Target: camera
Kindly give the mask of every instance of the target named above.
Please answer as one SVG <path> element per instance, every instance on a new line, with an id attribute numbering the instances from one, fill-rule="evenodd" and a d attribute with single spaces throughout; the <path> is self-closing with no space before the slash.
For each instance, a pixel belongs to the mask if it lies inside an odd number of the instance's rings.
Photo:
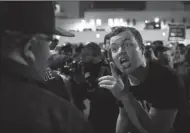
<path id="1" fill-rule="evenodd" d="M 63 72 L 67 75 L 73 76 L 71 75 L 75 74 L 82 74 L 83 72 L 83 68 L 82 61 L 77 62 L 77 61 L 72 60 L 68 60 L 65 64 L 63 68 Z"/>

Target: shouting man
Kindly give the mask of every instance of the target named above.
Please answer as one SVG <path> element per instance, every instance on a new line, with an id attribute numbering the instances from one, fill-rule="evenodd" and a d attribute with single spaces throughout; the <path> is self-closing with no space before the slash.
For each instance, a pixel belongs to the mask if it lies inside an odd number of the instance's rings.
<path id="1" fill-rule="evenodd" d="M 134 133 L 168 133 L 173 126 L 174 121 L 178 110 L 185 107 L 184 93 L 183 88 L 179 79 L 174 71 L 167 67 L 160 64 L 153 60 L 149 61 L 145 59 L 144 51 L 145 51 L 142 37 L 140 33 L 135 28 L 127 27 L 116 27 L 109 35 L 110 43 L 109 50 L 109 54 L 111 62 L 110 64 L 112 72 L 112 76 L 104 76 L 99 79 L 99 85 L 100 87 L 109 89 L 112 93 L 120 102 L 120 112 L 118 118 L 116 130 L 117 133 L 125 133 L 129 132 Z"/>

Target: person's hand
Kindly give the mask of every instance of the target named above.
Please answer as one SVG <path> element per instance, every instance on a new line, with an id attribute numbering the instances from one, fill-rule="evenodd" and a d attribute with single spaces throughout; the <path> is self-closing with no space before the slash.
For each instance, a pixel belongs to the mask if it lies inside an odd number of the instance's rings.
<path id="1" fill-rule="evenodd" d="M 119 100 L 121 100 L 122 96 L 126 95 L 125 94 L 123 90 L 124 90 L 124 86 L 125 87 L 120 75 L 116 72 L 115 66 L 113 62 L 110 63 L 110 64 L 112 76 L 104 76 L 98 79 L 99 83 L 99 85 L 101 88 L 105 88 L 111 91 L 112 93 L 115 97 L 116 98 Z"/>

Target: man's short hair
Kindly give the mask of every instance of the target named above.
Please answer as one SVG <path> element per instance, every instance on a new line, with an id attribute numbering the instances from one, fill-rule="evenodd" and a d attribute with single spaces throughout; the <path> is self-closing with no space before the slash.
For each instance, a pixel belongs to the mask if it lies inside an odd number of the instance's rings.
<path id="1" fill-rule="evenodd" d="M 90 42 L 86 43 L 87 44 L 83 47 L 89 49 L 92 51 L 92 56 L 97 57 L 101 57 L 102 55 L 100 46 L 98 44 L 94 42 Z"/>
<path id="2" fill-rule="evenodd" d="M 141 35 L 139 31 L 136 29 L 132 27 L 128 27 L 120 26 L 119 27 L 115 27 L 110 33 L 106 35 L 106 39 L 108 40 L 109 38 L 109 40 L 114 36 L 116 36 L 121 33 L 126 31 L 130 31 L 137 41 L 140 47 L 143 48 L 144 48 L 143 40 Z"/>

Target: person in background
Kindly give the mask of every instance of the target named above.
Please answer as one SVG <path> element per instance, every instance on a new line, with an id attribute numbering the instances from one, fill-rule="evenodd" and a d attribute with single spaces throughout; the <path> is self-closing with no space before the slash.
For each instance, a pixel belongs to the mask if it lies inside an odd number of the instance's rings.
<path id="1" fill-rule="evenodd" d="M 114 96 L 120 101 L 120 112 L 118 118 L 116 132 L 119 133 L 125 133 L 129 132 L 134 133 L 168 133 L 172 129 L 173 125 L 177 112 L 182 109 L 186 108 L 187 104 L 185 100 L 184 88 L 182 85 L 181 80 L 172 69 L 171 67 L 167 67 L 154 60 L 150 61 L 146 60 L 144 46 L 142 37 L 138 30 L 134 28 L 130 27 L 123 27 L 121 26 L 112 31 L 109 36 L 110 40 L 109 54 L 111 61 L 110 63 L 112 74 L 99 78 L 99 86 L 107 89 L 111 91 Z M 149 104 L 149 107 L 145 106 Z"/>
<path id="2" fill-rule="evenodd" d="M 170 55 L 169 56 L 168 51 L 171 49 L 165 46 L 164 45 L 162 41 L 154 41 L 152 44 L 154 53 L 160 63 L 164 65 L 172 67 L 172 61 Z"/>
<path id="3" fill-rule="evenodd" d="M 185 53 L 187 53 L 184 56 L 185 59 L 184 60 L 178 68 L 177 71 L 180 76 L 181 76 L 184 81 L 185 89 L 186 100 L 188 103 L 188 108 L 183 110 L 179 111 L 176 117 L 176 119 L 174 124 L 175 130 L 176 128 L 176 133 L 181 133 L 181 132 L 185 133 L 190 131 L 189 122 L 190 124 L 190 81 L 189 83 L 190 75 L 190 67 L 189 63 L 190 49 L 187 48 Z"/>
<path id="4" fill-rule="evenodd" d="M 98 86 L 98 78 L 104 75 L 110 74 L 110 69 L 102 65 L 102 59 L 101 48 L 96 43 L 92 42 L 88 42 L 84 47 L 81 52 L 81 59 L 83 63 L 84 71 L 84 82 L 82 83 L 77 84 L 71 88 L 75 89 L 73 90 L 78 90 L 75 94 L 77 95 L 73 96 L 76 98 L 75 101 L 79 101 L 83 100 L 88 99 L 90 103 L 89 107 L 90 107 L 89 115 L 88 117 L 90 122 L 96 133 L 115 133 L 116 123 L 117 118 L 119 110 L 118 105 L 115 98 L 113 96 L 111 92 L 102 88 Z M 84 96 L 80 99 L 78 98 L 82 96 Z"/>
<path id="5" fill-rule="evenodd" d="M 12 132 L 27 133 L 91 133 L 93 132 L 83 114 L 69 102 L 60 98 L 46 89 L 46 84 L 44 84 L 44 73 L 47 67 L 47 61 L 50 54 L 49 44 L 52 40 L 52 35 L 59 35 L 63 36 L 69 33 L 63 30 L 55 28 L 55 16 L 52 2 L 44 1 L 35 2 L 33 1 L 28 2 L 22 1 L 24 2 L 3 2 L 5 10 L 1 11 L 4 19 L 1 22 L 3 29 L 1 36 L 1 86 L 1 105 L 1 119 L 1 133 L 8 133 Z"/>
<path id="6" fill-rule="evenodd" d="M 63 70 L 66 63 L 66 62 L 71 59 L 68 56 L 59 54 L 59 52 L 51 55 L 50 56 L 48 60 L 48 67 L 45 73 L 45 75 L 44 79 L 46 84 L 47 84 L 48 88 L 48 90 L 52 92 L 58 96 L 62 98 L 67 100 L 73 104 L 75 104 L 74 103 L 72 95 L 71 86 L 69 80 L 66 75 L 65 75 Z M 55 38 L 52 43 L 53 43 L 54 48 L 53 51 L 57 45 L 55 45 L 59 43 L 59 42 L 56 38 L 56 44 L 54 44 Z M 64 36 L 67 37 L 73 37 L 75 36 L 71 33 L 67 35 Z M 51 44 L 50 46 L 52 46 Z"/>
<path id="7" fill-rule="evenodd" d="M 156 57 L 154 52 L 152 46 L 148 45 L 146 46 L 145 47 L 145 56 L 147 60 L 158 60 L 158 58 Z"/>

